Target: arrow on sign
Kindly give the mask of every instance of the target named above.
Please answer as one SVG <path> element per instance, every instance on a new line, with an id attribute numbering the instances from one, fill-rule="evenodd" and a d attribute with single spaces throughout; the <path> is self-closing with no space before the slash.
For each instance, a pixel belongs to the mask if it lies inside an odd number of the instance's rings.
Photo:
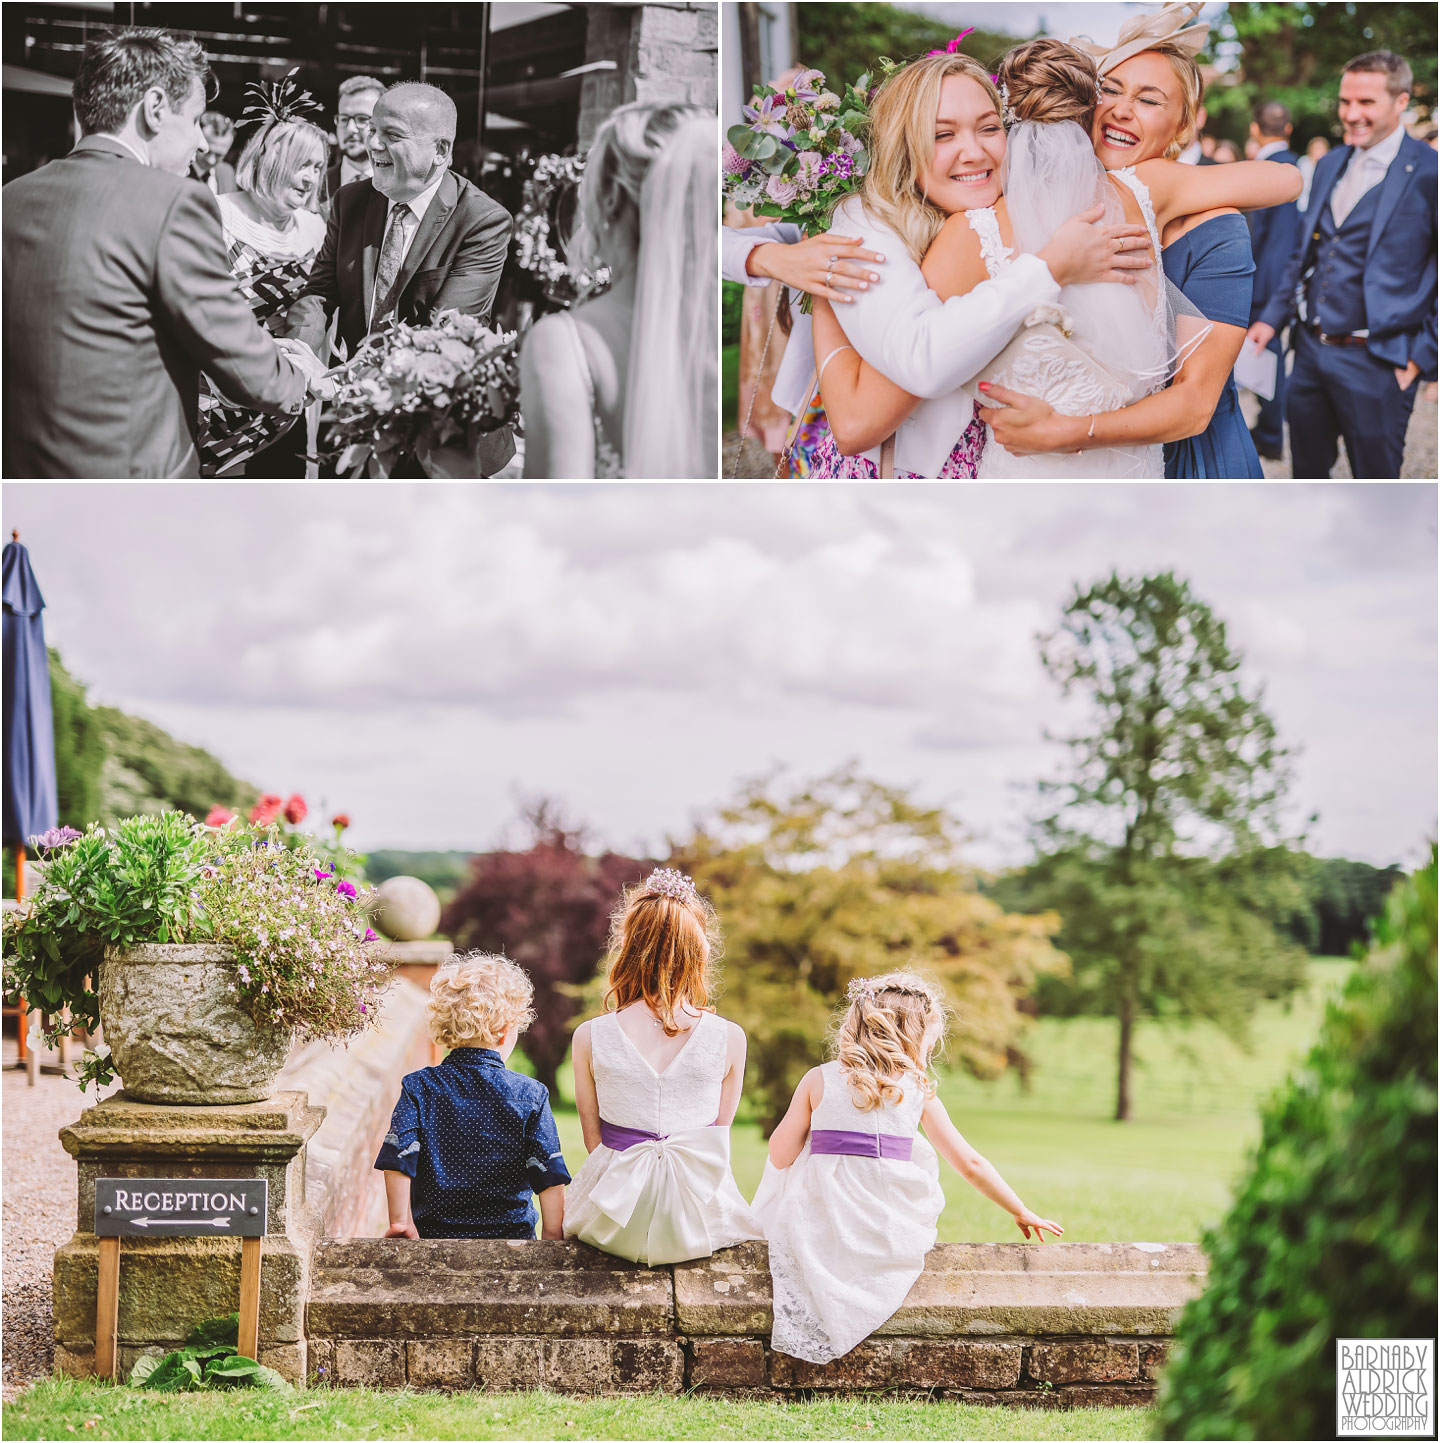
<path id="1" fill-rule="evenodd" d="M 211 1226 L 219 1228 L 230 1228 L 232 1219 L 226 1217 L 217 1217 L 208 1219 L 190 1218 L 159 1218 L 139 1217 L 130 1219 L 132 1225 L 142 1227 L 153 1225 Z"/>

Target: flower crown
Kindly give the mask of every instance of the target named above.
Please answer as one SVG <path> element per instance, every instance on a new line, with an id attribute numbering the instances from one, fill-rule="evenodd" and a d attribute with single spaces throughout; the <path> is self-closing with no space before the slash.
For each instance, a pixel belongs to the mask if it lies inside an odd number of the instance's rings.
<path id="1" fill-rule="evenodd" d="M 653 871 L 642 884 L 642 894 L 654 893 L 668 896 L 683 902 L 698 902 L 699 898 L 697 890 L 691 878 L 678 870 L 667 868 L 660 868 Z"/>
<path id="2" fill-rule="evenodd" d="M 246 85 L 244 92 L 256 102 L 245 107 L 240 125 L 258 122 L 262 124 L 278 124 L 294 118 L 303 118 L 303 113 L 309 111 L 323 113 L 323 107 L 305 90 L 301 89 L 293 79 L 300 67 L 296 65 L 280 81 L 268 84 L 264 82 L 252 82 Z"/>
<path id="3" fill-rule="evenodd" d="M 847 1000 L 852 1003 L 861 999 L 872 1001 L 882 992 L 892 992 L 922 998 L 933 1004 L 934 999 L 930 992 L 922 986 L 903 983 L 887 982 L 882 988 L 875 985 L 878 979 L 868 978 L 855 978 L 847 986 Z"/>

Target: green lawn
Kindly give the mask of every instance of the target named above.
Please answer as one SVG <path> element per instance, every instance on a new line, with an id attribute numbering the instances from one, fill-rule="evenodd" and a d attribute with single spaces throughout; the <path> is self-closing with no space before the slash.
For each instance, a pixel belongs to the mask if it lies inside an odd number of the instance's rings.
<path id="1" fill-rule="evenodd" d="M 1341 986 L 1353 963 L 1342 959 L 1314 959 L 1308 989 L 1286 1005 L 1268 1002 L 1255 1014 L 1253 1051 L 1246 1053 L 1211 1028 L 1171 1035 L 1151 1024 L 1139 1028 L 1133 1087 L 1135 1119 L 1124 1126 L 1112 1122 L 1116 1025 L 1098 1018 L 1040 1019 L 1026 1046 L 1035 1061 L 1031 1093 L 1023 1094 L 1014 1075 L 989 1084 L 955 1073 L 946 1077 L 941 1094 L 959 1130 L 991 1161 L 1029 1206 L 1065 1227 L 1065 1241 L 1199 1242 L 1203 1228 L 1222 1214 L 1248 1150 L 1258 1137 L 1258 1107 L 1312 1044 L 1327 998 Z M 939 1224 L 940 1241 L 1020 1241 L 1012 1220 L 941 1162 L 947 1205 Z M 751 1197 L 763 1172 L 765 1144 L 757 1125 L 742 1119 L 732 1131 L 734 1172 L 742 1192 Z M 561 1142 L 573 1174 L 586 1156 L 573 1106 L 556 1110 Z M 568 1068 L 561 1077 L 562 1093 L 570 1096 Z"/>
<path id="2" fill-rule="evenodd" d="M 539 1392 L 515 1394 L 453 1394 L 314 1389 L 304 1392 L 167 1395 L 58 1379 L 36 1385 L 2 1411 L 5 1439 L 35 1439 L 65 1436 L 124 1439 L 248 1439 L 367 1438 L 500 1439 L 1148 1439 L 1154 1435 L 1150 1409 L 1113 1408 L 1054 1411 L 941 1403 L 827 1399 L 807 1403 L 731 1402 L 697 1396 L 567 1397 Z"/>

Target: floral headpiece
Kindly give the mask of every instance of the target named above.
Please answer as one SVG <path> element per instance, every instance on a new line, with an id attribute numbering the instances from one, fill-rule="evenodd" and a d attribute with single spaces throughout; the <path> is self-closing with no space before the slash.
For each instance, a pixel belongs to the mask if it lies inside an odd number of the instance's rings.
<path id="1" fill-rule="evenodd" d="M 660 868 L 652 872 L 642 885 L 642 892 L 666 895 L 683 902 L 698 901 L 698 893 L 691 878 L 678 870 L 667 868 Z"/>
<path id="2" fill-rule="evenodd" d="M 875 989 L 870 979 L 866 978 L 856 978 L 849 983 L 847 989 L 847 999 L 852 1003 L 860 999 L 873 1000 L 876 995 Z"/>
<path id="3" fill-rule="evenodd" d="M 245 93 L 253 98 L 254 103 L 245 107 L 240 125 L 258 122 L 262 124 L 278 124 L 291 119 L 304 118 L 303 112 L 312 111 L 323 114 L 323 108 L 306 90 L 302 90 L 293 79 L 300 67 L 296 65 L 280 81 L 268 84 L 264 82 L 250 82 L 245 88 Z"/>
<path id="4" fill-rule="evenodd" d="M 847 1000 L 852 1003 L 861 999 L 872 1001 L 876 999 L 882 991 L 923 998 L 930 1002 L 935 1002 L 932 994 L 925 986 L 918 984 L 912 985 L 905 982 L 886 981 L 882 987 L 876 985 L 880 979 L 870 978 L 855 978 L 847 986 Z"/>
<path id="5" fill-rule="evenodd" d="M 1095 59 L 1100 76 L 1104 76 L 1126 60 L 1162 42 L 1170 42 L 1193 60 L 1204 44 L 1210 28 L 1208 22 L 1187 24 L 1197 18 L 1202 8 L 1202 0 L 1182 0 L 1182 3 L 1165 4 L 1160 11 L 1135 17 L 1121 27 L 1114 46 L 1103 46 L 1084 38 L 1072 38 L 1066 43 Z"/>

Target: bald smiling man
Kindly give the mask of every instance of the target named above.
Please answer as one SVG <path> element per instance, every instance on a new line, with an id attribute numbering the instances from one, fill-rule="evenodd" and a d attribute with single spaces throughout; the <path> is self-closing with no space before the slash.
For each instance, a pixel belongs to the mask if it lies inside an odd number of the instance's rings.
<path id="1" fill-rule="evenodd" d="M 436 311 L 455 308 L 488 323 L 511 235 L 512 217 L 498 204 L 450 168 L 458 116 L 452 99 L 435 86 L 406 82 L 389 88 L 374 108 L 369 143 L 373 176 L 341 187 L 336 194 L 325 239 L 304 289 L 287 315 L 283 334 L 300 340 L 320 355 L 329 318 L 338 311 L 340 339 L 351 357 L 367 335 L 397 321 L 420 324 Z M 509 429 L 491 434 L 482 444 L 482 474 L 492 474 L 514 454 Z"/>

